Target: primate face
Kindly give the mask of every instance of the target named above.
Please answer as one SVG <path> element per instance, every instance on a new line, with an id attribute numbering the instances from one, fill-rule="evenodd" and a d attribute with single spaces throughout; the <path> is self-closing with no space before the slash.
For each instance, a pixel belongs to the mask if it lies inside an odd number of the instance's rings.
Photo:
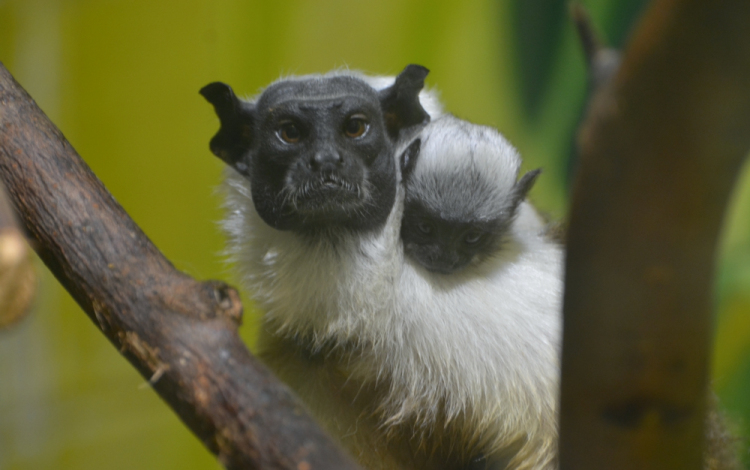
<path id="1" fill-rule="evenodd" d="M 368 230 L 384 225 L 394 203 L 397 184 L 396 160 L 393 154 L 395 142 L 430 120 L 420 103 L 418 97 L 428 70 L 421 66 L 409 65 L 399 74 L 391 87 L 377 91 L 362 80 L 348 75 L 309 76 L 280 81 L 268 87 L 255 102 L 240 101 L 228 85 L 218 82 L 207 85 L 200 92 L 213 105 L 222 125 L 210 144 L 212 152 L 249 180 L 255 209 L 265 222 L 276 229 L 311 233 L 343 229 Z"/>
<path id="2" fill-rule="evenodd" d="M 280 229 L 312 229 L 334 226 L 365 229 L 370 225 L 384 220 L 393 204 L 396 184 L 395 160 L 392 155 L 392 144 L 387 134 L 376 93 L 366 85 L 349 77 L 336 77 L 339 79 L 317 82 L 283 82 L 268 89 L 258 102 L 257 144 L 250 163 L 253 197 L 260 214 L 270 225 Z"/>
<path id="3" fill-rule="evenodd" d="M 508 224 L 497 221 L 486 221 L 459 219 L 448 219 L 431 211 L 416 201 L 406 202 L 401 233 L 405 252 L 427 269 L 434 272 L 446 274 L 457 272 L 476 261 L 483 259 L 496 251 Z"/>

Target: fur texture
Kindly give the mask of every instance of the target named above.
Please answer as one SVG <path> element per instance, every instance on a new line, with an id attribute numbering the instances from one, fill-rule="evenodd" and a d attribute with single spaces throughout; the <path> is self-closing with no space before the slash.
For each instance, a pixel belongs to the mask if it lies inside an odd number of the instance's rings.
<path id="1" fill-rule="evenodd" d="M 527 440 L 516 461 L 518 468 L 546 468 L 554 455 L 556 435 L 556 407 L 558 366 L 561 251 L 534 232 L 512 231 L 506 248 L 473 271 L 447 276 L 432 273 L 404 258 L 399 238 L 401 193 L 384 229 L 362 236 L 343 236 L 325 240 L 304 240 L 294 233 L 276 231 L 261 221 L 251 204 L 248 181 L 232 173 L 227 178 L 229 216 L 224 225 L 231 238 L 231 253 L 241 270 L 246 287 L 255 294 L 256 305 L 265 312 L 265 338 L 260 338 L 261 355 L 272 350 L 277 338 L 296 341 L 311 352 L 338 350 L 349 352 L 337 363 L 328 364 L 362 387 L 384 390 L 376 410 L 386 428 L 410 425 L 427 439 L 435 426 L 446 426 L 470 449 L 493 453 Z"/>
<path id="2" fill-rule="evenodd" d="M 420 133 L 421 150 L 407 184 L 407 198 L 418 198 L 422 203 L 449 218 L 493 219 L 500 213 L 509 211 L 514 199 L 521 158 L 513 146 L 498 132 L 491 128 L 470 123 L 450 115 L 445 115 L 431 121 Z"/>

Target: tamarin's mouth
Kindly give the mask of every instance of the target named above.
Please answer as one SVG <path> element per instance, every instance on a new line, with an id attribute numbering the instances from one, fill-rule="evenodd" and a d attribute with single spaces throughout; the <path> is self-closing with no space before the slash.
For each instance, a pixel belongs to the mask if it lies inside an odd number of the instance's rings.
<path id="1" fill-rule="evenodd" d="M 334 174 L 325 174 L 320 179 L 320 185 L 321 189 L 327 190 L 332 189 L 339 189 L 348 192 L 357 193 L 358 189 L 358 185 L 355 185 L 338 176 Z M 315 184 L 312 184 L 313 188 L 315 187 Z"/>
<path id="2" fill-rule="evenodd" d="M 301 212 L 338 209 L 347 210 L 362 204 L 367 197 L 367 192 L 363 184 L 355 183 L 334 173 L 326 173 L 306 180 L 295 185 L 287 187 L 284 193 L 287 204 L 294 210 Z"/>

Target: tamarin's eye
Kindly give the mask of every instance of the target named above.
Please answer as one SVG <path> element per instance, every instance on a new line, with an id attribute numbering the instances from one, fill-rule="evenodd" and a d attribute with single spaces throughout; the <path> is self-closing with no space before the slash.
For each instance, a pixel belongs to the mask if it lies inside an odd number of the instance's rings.
<path id="1" fill-rule="evenodd" d="M 302 136 L 301 132 L 299 128 L 294 122 L 290 121 L 283 121 L 280 125 L 279 130 L 276 132 L 281 140 L 287 143 L 298 143 Z"/>
<path id="2" fill-rule="evenodd" d="M 467 244 L 474 244 L 480 241 L 483 235 L 484 234 L 480 231 L 476 230 L 472 230 L 465 234 L 464 238 L 464 242 Z"/>
<path id="3" fill-rule="evenodd" d="M 426 222 L 419 222 L 417 225 L 418 230 L 424 234 L 431 234 L 433 231 L 433 225 Z"/>
<path id="4" fill-rule="evenodd" d="M 367 121 L 365 116 L 360 114 L 356 114 L 350 117 L 349 117 L 344 126 L 344 131 L 347 136 L 351 138 L 355 138 L 359 137 L 363 135 L 368 131 L 369 125 Z"/>

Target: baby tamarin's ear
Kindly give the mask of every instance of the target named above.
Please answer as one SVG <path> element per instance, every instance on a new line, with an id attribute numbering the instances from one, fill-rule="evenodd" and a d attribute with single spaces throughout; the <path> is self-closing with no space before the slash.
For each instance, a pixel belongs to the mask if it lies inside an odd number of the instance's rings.
<path id="1" fill-rule="evenodd" d="M 528 193 L 534 185 L 536 180 L 543 170 L 539 167 L 538 169 L 532 170 L 523 175 L 516 183 L 513 190 L 514 206 L 516 206 L 525 199 Z"/>

